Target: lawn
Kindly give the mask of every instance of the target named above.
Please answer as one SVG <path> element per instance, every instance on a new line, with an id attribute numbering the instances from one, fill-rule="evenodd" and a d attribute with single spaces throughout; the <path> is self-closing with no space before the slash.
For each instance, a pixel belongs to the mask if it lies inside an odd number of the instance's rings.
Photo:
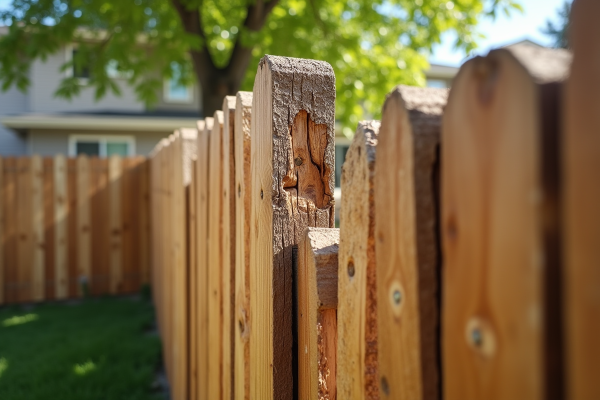
<path id="1" fill-rule="evenodd" d="M 160 361 L 160 341 L 153 329 L 154 312 L 150 301 L 139 298 L 118 298 L 88 299 L 78 302 L 55 303 L 26 306 L 7 306 L 0 308 L 0 399 L 5 400 L 156 400 L 165 398 L 154 386 L 155 377 Z"/>

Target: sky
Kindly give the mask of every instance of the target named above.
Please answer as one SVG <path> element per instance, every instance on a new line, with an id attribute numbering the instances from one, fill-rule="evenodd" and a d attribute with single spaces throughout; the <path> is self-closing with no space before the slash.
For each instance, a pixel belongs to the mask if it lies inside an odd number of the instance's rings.
<path id="1" fill-rule="evenodd" d="M 477 42 L 479 47 L 475 54 L 485 54 L 492 48 L 508 44 L 524 39 L 528 39 L 543 45 L 552 45 L 549 37 L 541 33 L 540 29 L 545 26 L 546 19 L 557 20 L 557 11 L 563 4 L 565 0 L 519 0 L 524 9 L 524 13 L 513 12 L 508 19 L 503 12 L 499 13 L 496 20 L 486 19 L 480 22 L 478 30 L 487 37 Z M 457 51 L 452 48 L 454 40 L 452 34 L 446 34 L 441 44 L 435 47 L 429 61 L 433 63 L 454 66 L 459 66 L 466 57 L 464 51 Z"/>
<path id="2" fill-rule="evenodd" d="M 540 29 L 544 26 L 547 19 L 556 19 L 558 9 L 563 4 L 564 0 L 519 0 L 524 9 L 524 14 L 516 11 L 508 18 L 501 12 L 495 20 L 485 19 L 481 21 L 478 28 L 487 38 L 478 41 L 479 48 L 474 54 L 484 54 L 492 48 L 515 42 L 527 38 L 543 45 L 551 45 L 549 38 L 541 33 Z M 430 58 L 430 62 L 444 65 L 459 66 L 467 56 L 464 52 L 453 49 L 453 34 L 446 34 L 441 44 L 436 46 Z M 10 4 L 10 0 L 0 0 L 0 9 Z"/>

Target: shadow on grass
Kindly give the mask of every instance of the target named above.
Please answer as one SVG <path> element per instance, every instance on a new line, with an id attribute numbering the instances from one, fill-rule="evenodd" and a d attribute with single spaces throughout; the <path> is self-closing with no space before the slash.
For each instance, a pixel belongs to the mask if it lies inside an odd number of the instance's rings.
<path id="1" fill-rule="evenodd" d="M 160 342 L 158 336 L 145 334 L 145 329 L 153 324 L 154 312 L 149 300 L 129 297 L 119 298 L 87 299 L 76 303 L 58 303 L 21 306 L 0 307 L 0 399 L 21 400 L 163 400 L 165 395 L 156 391 L 154 383 L 157 368 L 160 362 Z"/>

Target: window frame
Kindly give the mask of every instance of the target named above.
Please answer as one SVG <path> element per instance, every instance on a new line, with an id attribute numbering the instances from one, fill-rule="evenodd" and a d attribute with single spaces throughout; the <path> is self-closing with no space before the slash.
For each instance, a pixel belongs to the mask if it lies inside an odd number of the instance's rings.
<path id="1" fill-rule="evenodd" d="M 186 99 L 175 99 L 170 97 L 170 85 L 172 77 L 166 77 L 163 81 L 163 100 L 165 103 L 178 104 L 192 104 L 194 101 L 195 93 L 194 95 L 195 89 L 195 85 L 186 86 L 187 92 L 188 90 L 188 95 Z"/>
<path id="2" fill-rule="evenodd" d="M 107 157 L 107 142 L 112 141 L 117 141 L 126 142 L 128 145 L 128 153 L 125 157 L 131 157 L 136 154 L 135 141 L 135 137 L 131 135 L 100 135 L 78 134 L 69 135 L 68 144 L 68 149 L 69 157 L 77 157 L 76 148 L 77 141 L 97 141 L 99 144 L 99 153 L 98 157 L 105 158 Z"/>

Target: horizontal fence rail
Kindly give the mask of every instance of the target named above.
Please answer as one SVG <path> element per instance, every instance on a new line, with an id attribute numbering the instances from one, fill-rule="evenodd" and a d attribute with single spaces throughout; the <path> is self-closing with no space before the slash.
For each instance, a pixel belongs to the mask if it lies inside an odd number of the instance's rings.
<path id="1" fill-rule="evenodd" d="M 150 243 L 149 178 L 148 162 L 144 157 L 124 158 L 115 155 L 109 159 L 83 156 L 77 158 L 32 156 L 28 157 L 0 159 L 0 304 L 64 299 L 94 295 L 134 293 L 150 282 L 149 247 Z"/>

